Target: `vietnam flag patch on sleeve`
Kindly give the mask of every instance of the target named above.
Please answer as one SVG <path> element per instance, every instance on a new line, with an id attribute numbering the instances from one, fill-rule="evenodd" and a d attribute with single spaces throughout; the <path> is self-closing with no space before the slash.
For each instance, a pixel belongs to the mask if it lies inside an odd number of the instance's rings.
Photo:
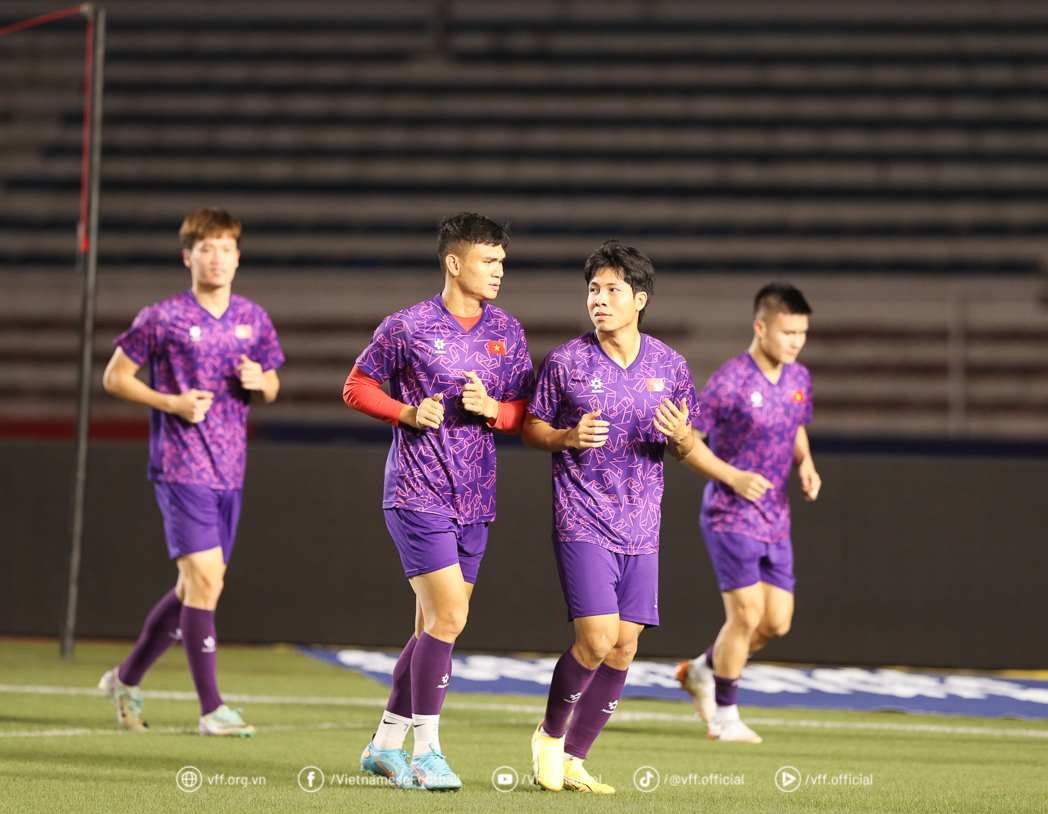
<path id="1" fill-rule="evenodd" d="M 798 390 L 794 392 L 793 398 L 795 402 L 799 403 L 804 401 L 804 394 L 802 390 Z"/>
<path id="2" fill-rule="evenodd" d="M 507 351 L 505 343 L 495 340 L 488 340 L 488 354 L 496 354 L 505 355 Z"/>

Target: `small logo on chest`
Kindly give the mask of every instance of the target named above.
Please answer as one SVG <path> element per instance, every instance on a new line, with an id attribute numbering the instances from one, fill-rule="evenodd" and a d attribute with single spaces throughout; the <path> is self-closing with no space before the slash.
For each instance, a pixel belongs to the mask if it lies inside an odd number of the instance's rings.
<path id="1" fill-rule="evenodd" d="M 189 332 L 190 340 L 194 342 L 199 341 L 202 336 L 202 330 L 199 326 L 195 325 L 190 328 Z"/>
<path id="2" fill-rule="evenodd" d="M 434 352 L 441 355 L 446 354 L 445 339 L 439 338 L 434 340 Z"/>
<path id="3" fill-rule="evenodd" d="M 235 326 L 234 334 L 237 339 L 251 339 L 252 335 L 252 329 L 251 325 L 238 325 Z"/>
<path id="4" fill-rule="evenodd" d="M 753 391 L 750 396 L 751 405 L 755 408 L 759 408 L 763 406 L 764 401 L 762 393 L 758 391 Z"/>
<path id="5" fill-rule="evenodd" d="M 595 377 L 591 379 L 591 392 L 598 393 L 604 392 L 604 386 L 600 377 Z"/>

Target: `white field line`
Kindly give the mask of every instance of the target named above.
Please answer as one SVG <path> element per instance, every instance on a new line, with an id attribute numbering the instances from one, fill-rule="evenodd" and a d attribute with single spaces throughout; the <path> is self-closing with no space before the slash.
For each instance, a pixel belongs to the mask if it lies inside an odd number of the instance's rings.
<path id="1" fill-rule="evenodd" d="M 749 724 L 768 727 L 795 727 L 816 729 L 886 731 L 920 733 L 1048 738 L 1048 729 L 1010 729 L 969 726 L 864 722 L 851 722 L 766 718 L 746 718 Z M 224 693 L 222 699 L 236 703 L 261 704 L 353 706 L 384 708 L 386 700 L 373 698 L 274 696 Z M 546 707 L 529 704 L 502 704 L 446 701 L 443 708 L 452 710 L 521 713 L 541 716 Z M 0 693 L 11 693 L 57 695 L 88 695 L 105 697 L 105 692 L 96 688 L 0 684 Z M 693 723 L 697 721 L 697 715 L 618 710 L 613 718 L 618 722 L 633 722 L 656 721 L 676 723 Z M 186 701 L 197 701 L 196 693 L 179 691 L 153 691 L 143 690 L 143 698 Z M 52 730 L 74 734 L 113 734 L 108 730 Z M 282 727 L 267 727 L 272 731 L 283 731 Z M 10 733 L 0 733 L 0 737 L 11 737 Z M 287 727 L 288 732 L 301 727 Z"/>

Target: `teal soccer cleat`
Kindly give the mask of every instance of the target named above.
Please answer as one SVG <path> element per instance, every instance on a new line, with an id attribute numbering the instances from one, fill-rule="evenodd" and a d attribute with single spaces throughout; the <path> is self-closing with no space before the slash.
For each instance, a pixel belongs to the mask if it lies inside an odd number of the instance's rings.
<path id="1" fill-rule="evenodd" d="M 406 752 L 400 749 L 378 750 L 372 740 L 362 753 L 360 760 L 361 769 L 366 773 L 377 776 L 388 777 L 398 789 L 415 789 L 419 788 L 415 781 L 415 776 L 408 762 L 408 756 Z"/>
<path id="2" fill-rule="evenodd" d="M 433 791 L 458 791 L 462 786 L 462 781 L 450 768 L 445 757 L 439 752 L 431 747 L 430 751 L 419 757 L 414 758 L 411 762 L 411 769 L 415 776 L 417 784 L 422 788 Z"/>

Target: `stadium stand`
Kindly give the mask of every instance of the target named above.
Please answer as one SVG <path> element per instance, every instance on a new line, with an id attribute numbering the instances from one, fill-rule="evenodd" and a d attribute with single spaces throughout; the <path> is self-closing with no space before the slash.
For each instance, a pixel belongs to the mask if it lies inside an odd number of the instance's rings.
<path id="1" fill-rule="evenodd" d="M 1048 313 L 1040 303 L 1048 214 L 1048 7 L 1029 3 L 882 3 L 473 2 L 195 3 L 159 4 L 110 2 L 100 263 L 103 290 L 98 359 L 141 304 L 179 290 L 176 229 L 185 212 L 202 205 L 225 205 L 245 222 L 245 278 L 281 324 L 289 359 L 282 402 L 267 414 L 283 421 L 352 422 L 337 400 L 342 378 L 380 316 L 415 300 L 433 263 L 433 225 L 448 211 L 472 209 L 512 222 L 511 267 L 524 291 L 504 299 L 525 322 L 537 357 L 586 325 L 573 294 L 580 263 L 597 242 L 614 235 L 648 249 L 663 277 L 649 327 L 688 355 L 699 377 L 745 343 L 746 299 L 770 276 L 803 282 L 817 311 L 806 361 L 816 377 L 818 433 L 1043 437 L 1048 426 Z M 79 177 L 82 34 L 71 22 L 0 41 L 0 416 L 71 418 L 75 383 L 76 282 L 71 275 Z M 11 2 L 3 8 L 4 21 L 39 12 L 39 3 Z M 123 407 L 102 398 L 97 414 L 119 418 Z"/>

